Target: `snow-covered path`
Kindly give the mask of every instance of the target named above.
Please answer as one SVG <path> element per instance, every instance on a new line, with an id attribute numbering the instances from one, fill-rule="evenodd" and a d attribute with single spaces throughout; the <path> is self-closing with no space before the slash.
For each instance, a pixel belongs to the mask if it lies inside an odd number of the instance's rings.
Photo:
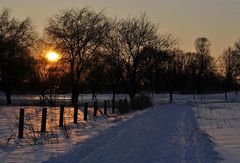
<path id="1" fill-rule="evenodd" d="M 193 163 L 202 162 L 206 163 L 209 162 L 217 162 L 221 159 L 216 151 L 214 151 L 214 145 L 210 140 L 206 134 L 199 130 L 195 119 L 193 113 L 191 106 L 184 104 L 170 104 L 166 105 L 160 105 L 148 110 L 148 111 L 125 122 L 120 123 L 119 125 L 108 129 L 99 135 L 85 142 L 76 145 L 71 151 L 64 155 L 54 158 L 49 159 L 47 162 L 52 163 L 60 163 L 64 162 L 69 163 L 114 163 L 141 163 L 146 162 L 150 163 L 161 162 L 166 163 L 171 162 L 175 163 L 180 162 L 195 162 Z"/>

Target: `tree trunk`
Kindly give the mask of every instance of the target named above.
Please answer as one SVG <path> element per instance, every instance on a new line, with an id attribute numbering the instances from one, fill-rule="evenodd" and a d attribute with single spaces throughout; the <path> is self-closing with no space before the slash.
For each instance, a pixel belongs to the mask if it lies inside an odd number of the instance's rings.
<path id="1" fill-rule="evenodd" d="M 130 101 L 131 107 L 133 103 L 132 103 L 135 97 L 137 91 L 136 90 L 136 81 L 134 77 L 131 77 L 133 78 L 129 80 L 128 83 L 128 94 L 130 98 Z"/>
<path id="2" fill-rule="evenodd" d="M 8 106 L 10 104 L 12 104 L 11 96 L 10 91 L 8 88 L 6 90 L 5 88 L 6 99 L 7 97 L 7 102 Z"/>
<path id="3" fill-rule="evenodd" d="M 72 60 L 70 64 L 70 72 L 71 86 L 71 105 L 74 106 L 76 105 L 78 98 L 78 93 L 77 93 L 78 91 L 77 90 L 75 78 L 74 65 L 74 60 Z"/>
<path id="4" fill-rule="evenodd" d="M 116 102 L 115 101 L 116 95 L 116 92 L 114 88 L 112 91 L 112 101 Z"/>
<path id="5" fill-rule="evenodd" d="M 169 91 L 170 102 L 173 102 L 173 95 L 172 91 Z"/>
<path id="6" fill-rule="evenodd" d="M 8 106 L 10 104 L 12 104 L 11 95 L 10 86 L 10 82 L 8 78 L 7 73 L 3 65 L 2 66 L 2 79 L 4 90 L 6 97 Z"/>
<path id="7" fill-rule="evenodd" d="M 71 100 L 72 107 L 73 106 L 75 106 L 78 102 L 79 93 L 76 91 L 72 91 Z"/>
<path id="8" fill-rule="evenodd" d="M 225 101 L 228 101 L 227 92 L 226 88 L 225 91 Z"/>
<path id="9" fill-rule="evenodd" d="M 72 106 L 76 106 L 76 105 L 78 102 L 78 98 L 80 93 L 79 92 L 79 88 L 77 84 L 76 85 L 77 81 L 76 83 L 74 82 L 72 83 L 71 94 L 72 92 L 71 102 Z"/>
<path id="10" fill-rule="evenodd" d="M 235 89 L 235 94 L 238 95 L 238 84 L 236 82 Z"/>
<path id="11" fill-rule="evenodd" d="M 129 95 L 130 101 L 130 105 L 133 106 L 134 104 L 134 99 L 136 95 L 136 93 L 132 92 L 130 92 Z"/>
<path id="12" fill-rule="evenodd" d="M 96 96 L 95 91 L 94 89 L 92 92 L 92 100 L 96 100 Z"/>

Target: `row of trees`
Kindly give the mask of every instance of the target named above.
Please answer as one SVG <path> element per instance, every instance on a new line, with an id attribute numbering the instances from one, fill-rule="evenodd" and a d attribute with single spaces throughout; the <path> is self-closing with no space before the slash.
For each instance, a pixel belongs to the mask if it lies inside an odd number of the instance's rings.
<path id="1" fill-rule="evenodd" d="M 46 90 L 61 90 L 65 92 L 71 92 L 73 105 L 77 103 L 80 92 L 87 91 L 92 91 L 93 95 L 97 91 L 110 91 L 114 94 L 119 91 L 123 91 L 129 94 L 130 98 L 133 99 L 138 91 L 144 90 L 153 91 L 168 91 L 172 95 L 173 91 L 192 91 L 200 93 L 211 88 L 213 90 L 230 90 L 238 78 L 240 70 L 239 64 L 240 60 L 239 53 L 240 41 L 232 48 L 228 48 L 223 55 L 218 61 L 211 57 L 210 52 L 210 41 L 204 37 L 197 38 L 195 42 L 196 52 L 191 52 L 185 53 L 177 48 L 178 39 L 170 34 L 163 34 L 159 33 L 158 26 L 148 20 L 145 14 L 136 17 L 132 17 L 124 19 L 114 19 L 106 17 L 103 12 L 97 12 L 89 8 L 65 10 L 49 19 L 48 23 L 44 31 L 44 39 L 39 39 L 34 31 L 29 18 L 22 21 L 12 18 L 9 14 L 9 10 L 4 9 L 0 14 L 0 70 L 1 87 L 6 94 L 8 103 L 11 104 L 10 91 L 33 91 L 38 93 L 45 97 Z M 47 50 L 53 50 L 61 54 L 60 60 L 56 63 L 52 63 L 46 60 L 45 55 Z M 217 68 L 218 64 L 224 70 Z"/>
<path id="2" fill-rule="evenodd" d="M 225 93 L 235 87 L 236 92 L 237 94 L 238 88 L 237 90 L 240 73 L 240 61 L 239 63 L 240 57 L 240 39 L 237 41 L 236 41 L 233 47 L 228 47 L 223 53 L 221 60 L 221 67 L 223 68 L 224 76 L 225 82 L 224 80 L 225 88 Z M 227 100 L 227 95 L 226 98 Z"/>

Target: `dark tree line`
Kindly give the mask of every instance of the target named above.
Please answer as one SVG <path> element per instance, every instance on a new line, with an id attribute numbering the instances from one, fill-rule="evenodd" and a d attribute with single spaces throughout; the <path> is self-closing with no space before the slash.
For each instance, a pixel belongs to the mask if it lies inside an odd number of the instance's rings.
<path id="1" fill-rule="evenodd" d="M 33 58 L 30 54 L 31 52 L 30 48 L 33 46 L 35 38 L 34 32 L 31 23 L 30 19 L 28 18 L 22 21 L 20 21 L 10 16 L 9 10 L 5 9 L 0 13 L 0 75 L 1 79 L 2 87 L 6 95 L 8 105 L 12 103 L 10 95 L 12 90 L 18 88 L 19 84 L 28 83 L 31 79 L 31 74 L 34 73 L 34 62 L 35 62 Z"/>
<path id="2" fill-rule="evenodd" d="M 225 96 L 225 97 L 227 101 L 227 96 L 226 92 L 231 90 L 235 90 L 237 95 L 238 91 L 239 79 L 240 71 L 240 40 L 239 40 L 237 41 L 236 41 L 233 47 L 229 47 L 224 51 L 220 61 L 221 68 L 222 68 L 221 70 L 223 73 L 224 82 L 222 83 L 224 84 Z"/>
<path id="3" fill-rule="evenodd" d="M 5 92 L 8 104 L 11 104 L 11 93 L 23 92 L 33 92 L 39 94 L 51 104 L 51 98 L 46 97 L 54 91 L 58 93 L 66 93 L 71 92 L 72 102 L 74 106 L 78 101 L 79 94 L 83 92 L 90 92 L 94 95 L 97 91 L 117 93 L 124 92 L 128 94 L 130 99 L 134 99 L 135 95 L 141 91 L 164 92 L 168 92 L 171 100 L 174 92 L 181 92 L 202 93 L 208 91 L 224 91 L 237 90 L 240 71 L 240 41 L 237 41 L 234 46 L 225 50 L 222 56 L 218 60 L 212 57 L 210 51 L 211 43 L 207 38 L 203 37 L 196 38 L 194 45 L 197 52 L 184 52 L 177 47 L 178 39 L 170 34 L 163 34 L 159 32 L 158 26 L 150 21 L 145 14 L 135 17 L 131 17 L 124 19 L 114 19 L 106 17 L 102 11 L 97 12 L 89 8 L 63 10 L 56 15 L 50 18 L 44 32 L 44 38 L 39 39 L 36 33 L 33 29 L 32 24 L 29 18 L 22 21 L 15 19 L 10 16 L 9 10 L 3 9 L 0 14 L 0 73 L 1 89 Z M 60 60 L 57 62 L 51 62 L 46 59 L 45 54 L 50 50 L 57 51 L 60 55 Z"/>

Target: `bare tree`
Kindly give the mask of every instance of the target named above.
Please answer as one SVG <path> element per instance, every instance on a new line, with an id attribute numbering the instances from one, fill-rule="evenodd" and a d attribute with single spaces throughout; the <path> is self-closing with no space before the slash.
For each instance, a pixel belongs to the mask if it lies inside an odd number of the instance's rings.
<path id="1" fill-rule="evenodd" d="M 175 49 L 168 52 L 169 57 L 167 73 L 167 86 L 170 97 L 170 102 L 174 101 L 173 100 L 173 92 L 175 87 L 175 89 L 177 88 L 179 83 L 181 83 L 181 81 L 179 77 L 183 74 L 181 74 L 183 71 L 183 62 L 182 60 L 184 52 L 178 49 Z"/>
<path id="2" fill-rule="evenodd" d="M 232 88 L 234 80 L 234 77 L 236 77 L 236 67 L 237 69 L 236 65 L 237 61 L 236 59 L 237 59 L 235 54 L 234 53 L 234 52 L 231 47 L 227 47 L 229 48 L 227 49 L 223 52 L 222 61 L 222 67 L 224 68 L 223 73 L 224 71 L 224 80 L 225 96 L 225 100 L 227 100 L 227 91 L 228 91 Z"/>
<path id="3" fill-rule="evenodd" d="M 54 98 L 56 98 L 58 93 L 60 92 L 59 86 L 61 85 L 62 80 L 61 80 L 64 76 L 64 68 L 57 60 L 53 61 L 51 61 L 47 58 L 47 54 L 50 52 L 55 51 L 53 52 L 59 53 L 54 49 L 52 49 L 51 45 L 49 45 L 43 40 L 45 39 L 40 39 L 36 42 L 34 52 L 34 54 L 37 61 L 36 68 L 38 80 L 38 84 L 37 91 L 39 92 L 40 100 L 40 104 L 43 105 L 49 105 L 53 106 L 54 104 Z"/>
<path id="4" fill-rule="evenodd" d="M 111 26 L 111 28 L 109 32 L 109 37 L 105 40 L 107 52 L 107 56 L 105 58 L 105 62 L 107 62 L 108 63 L 109 77 L 111 81 L 112 92 L 113 96 L 112 100 L 113 106 L 115 102 L 115 95 L 120 82 L 123 78 L 122 74 L 123 70 L 123 66 L 122 68 L 123 63 L 122 63 L 123 61 L 121 57 L 120 36 L 118 29 L 118 21 L 115 19 L 109 19 L 109 22 Z"/>
<path id="5" fill-rule="evenodd" d="M 114 27 L 114 31 L 112 31 L 112 39 L 110 47 L 111 51 L 112 59 L 113 63 L 118 71 L 121 75 L 121 77 L 125 82 L 125 86 L 128 93 L 132 100 L 137 92 L 137 87 L 141 84 L 140 82 L 148 71 L 144 70 L 145 66 L 143 66 L 143 61 L 149 59 L 151 54 L 145 52 L 150 52 L 146 49 L 152 48 L 155 49 L 159 48 L 160 49 L 167 49 L 171 47 L 175 41 L 171 35 L 159 35 L 157 26 L 148 20 L 145 14 L 144 14 L 139 17 L 136 17 L 124 19 L 117 22 Z"/>
<path id="6" fill-rule="evenodd" d="M 236 66 L 236 71 L 238 78 L 240 75 L 240 39 L 238 40 L 234 43 L 234 45 L 233 49 L 235 58 Z"/>
<path id="7" fill-rule="evenodd" d="M 26 72 L 21 72 L 25 67 L 27 71 L 29 67 L 33 63 L 30 54 L 30 48 L 34 43 L 36 35 L 34 34 L 30 19 L 28 18 L 22 21 L 20 21 L 14 18 L 11 18 L 10 13 L 8 9 L 3 9 L 0 15 L 0 62 L 1 78 L 7 99 L 7 103 L 10 104 L 12 103 L 11 98 L 11 87 L 13 82 L 13 78 L 26 76 L 23 74 Z"/>
<path id="8" fill-rule="evenodd" d="M 234 84 L 235 85 L 236 95 L 238 91 L 238 81 L 237 81 L 240 75 L 240 40 L 237 40 L 234 44 L 234 46 L 232 47 L 228 47 L 223 53 L 221 65 L 223 69 L 225 81 L 225 91 L 227 91 L 233 88 Z"/>
<path id="9" fill-rule="evenodd" d="M 97 60 L 100 53 L 96 53 L 102 50 L 102 45 L 105 38 L 107 37 L 109 29 L 109 25 L 106 18 L 102 12 L 96 12 L 88 8 L 84 8 L 80 9 L 74 9 L 62 11 L 62 12 L 49 20 L 48 25 L 45 30 L 55 48 L 59 50 L 62 54 L 61 63 L 67 65 L 70 76 L 71 85 L 72 101 L 72 105 L 76 105 L 80 91 L 80 84 L 81 74 L 93 64 L 92 60 Z"/>
<path id="10" fill-rule="evenodd" d="M 198 54 L 203 55 L 210 55 L 210 48 L 211 44 L 209 40 L 207 38 L 203 37 L 200 37 L 196 39 L 195 42 L 195 47 Z"/>
<path id="11" fill-rule="evenodd" d="M 211 67 L 212 58 L 210 56 L 210 48 L 211 44 L 209 40 L 207 38 L 203 37 L 200 37 L 195 40 L 195 46 L 197 54 L 199 58 L 198 76 L 198 89 L 197 87 L 198 93 L 201 93 L 203 85 L 204 79 L 206 76 L 208 72 Z"/>

